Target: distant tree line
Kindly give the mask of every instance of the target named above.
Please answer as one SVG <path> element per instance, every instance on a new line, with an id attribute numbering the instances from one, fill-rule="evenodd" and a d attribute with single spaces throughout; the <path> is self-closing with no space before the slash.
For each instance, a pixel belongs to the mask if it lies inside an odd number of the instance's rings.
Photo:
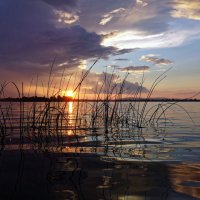
<path id="1" fill-rule="evenodd" d="M 72 97 L 68 97 L 64 96 L 62 98 L 59 94 L 57 97 L 53 96 L 49 98 L 45 97 L 40 97 L 34 96 L 30 97 L 14 98 L 10 97 L 6 98 L 1 98 L 0 101 L 3 102 L 46 102 L 50 101 L 55 102 L 59 102 L 72 101 L 73 99 Z"/>
<path id="2" fill-rule="evenodd" d="M 71 97 L 63 96 L 57 95 L 59 96 L 53 96 L 49 98 L 45 97 L 41 97 L 35 96 L 30 97 L 14 98 L 10 97 L 6 98 L 2 98 L 1 97 L 0 102 L 49 102 L 47 101 L 54 102 L 61 102 L 78 101 L 97 101 L 98 100 L 91 99 L 74 99 Z M 200 100 L 200 99 L 195 99 L 197 98 L 191 99 L 185 99 L 167 98 L 148 98 L 150 99 L 142 98 L 123 98 L 121 99 L 111 99 L 108 101 L 125 101 L 129 102 L 134 101 L 138 101 L 145 102 L 143 101 L 156 102 L 192 102 L 196 101 L 199 102 Z M 106 101 L 103 99 L 98 99 L 99 102 L 100 101 Z"/>

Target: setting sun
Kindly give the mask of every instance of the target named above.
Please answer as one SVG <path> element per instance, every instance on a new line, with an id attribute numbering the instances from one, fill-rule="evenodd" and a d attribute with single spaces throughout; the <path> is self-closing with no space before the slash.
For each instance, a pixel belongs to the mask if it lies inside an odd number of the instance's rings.
<path id="1" fill-rule="evenodd" d="M 67 91 L 63 91 L 62 94 L 64 96 L 68 97 L 72 97 L 73 98 L 75 94 L 73 91 L 74 90 L 65 90 Z"/>

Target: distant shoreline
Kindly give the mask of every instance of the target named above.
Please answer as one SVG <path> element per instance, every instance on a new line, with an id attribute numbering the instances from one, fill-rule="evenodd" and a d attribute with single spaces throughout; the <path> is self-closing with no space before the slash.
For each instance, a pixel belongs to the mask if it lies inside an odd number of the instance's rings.
<path id="1" fill-rule="evenodd" d="M 116 102 L 147 102 L 145 101 L 152 102 L 200 102 L 200 99 L 176 99 L 172 98 L 172 99 L 151 98 L 147 99 L 143 98 L 137 99 L 132 98 L 114 99 L 108 99 L 110 100 L 102 99 L 97 99 L 99 100 L 93 99 L 75 99 L 68 97 L 53 97 L 49 98 L 43 97 L 28 97 L 16 98 L 12 98 L 8 97 L 10 98 L 2 98 L 1 97 L 0 102 L 79 102 L 77 101 L 82 102 L 103 102 L 107 101 L 112 102 L 118 101 Z"/>

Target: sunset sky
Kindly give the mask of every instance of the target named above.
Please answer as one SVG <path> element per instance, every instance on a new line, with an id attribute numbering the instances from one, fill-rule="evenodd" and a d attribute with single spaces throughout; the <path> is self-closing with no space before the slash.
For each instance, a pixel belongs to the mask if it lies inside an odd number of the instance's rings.
<path id="1" fill-rule="evenodd" d="M 141 81 L 144 70 L 144 92 L 147 92 L 155 78 L 164 71 L 172 67 L 172 68 L 167 74 L 167 78 L 162 81 L 157 88 L 154 95 L 156 97 L 168 97 L 187 98 L 200 91 L 200 0 L 0 0 L 0 80 L 1 84 L 5 81 L 13 81 L 20 85 L 23 80 L 24 84 L 24 89 L 27 94 L 30 82 L 34 85 L 38 80 L 38 95 L 41 95 L 46 88 L 50 66 L 55 57 L 55 64 L 53 70 L 54 81 L 59 80 L 62 75 L 64 69 L 65 69 L 62 87 L 65 87 L 70 76 L 69 89 L 73 89 L 80 77 L 80 74 L 89 68 L 96 59 L 100 58 L 93 68 L 85 81 L 84 89 L 86 93 L 90 93 L 94 92 L 96 83 L 104 80 L 104 71 L 109 75 L 115 67 L 116 78 L 112 81 L 125 77 L 127 70 L 130 74 L 126 82 L 129 86 L 129 90 L 135 89 Z M 12 96 L 13 88 L 8 88 L 7 94 Z M 34 91 L 34 86 L 31 87 L 30 93 Z M 55 85 L 52 82 L 52 87 L 60 87 Z"/>

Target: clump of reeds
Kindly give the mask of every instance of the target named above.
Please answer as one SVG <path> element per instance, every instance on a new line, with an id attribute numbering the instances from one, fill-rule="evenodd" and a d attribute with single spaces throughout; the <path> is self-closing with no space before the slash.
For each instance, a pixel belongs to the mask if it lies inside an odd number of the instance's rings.
<path id="1" fill-rule="evenodd" d="M 106 134 L 114 128 L 115 129 L 127 128 L 131 129 L 135 128 L 140 129 L 148 127 L 159 128 L 160 122 L 164 122 L 166 129 L 167 115 L 167 110 L 171 109 L 172 106 L 180 106 L 188 115 L 191 118 L 188 112 L 176 102 L 158 102 L 156 105 L 149 107 L 148 104 L 156 87 L 166 76 L 167 70 L 156 78 L 146 95 L 146 98 L 141 100 L 144 82 L 144 74 L 141 81 L 141 82 L 136 90 L 133 90 L 132 94 L 129 93 L 132 97 L 130 101 L 123 102 L 123 96 L 126 96 L 126 83 L 129 73 L 127 72 L 124 77 L 118 82 L 113 81 L 117 76 L 114 68 L 111 74 L 104 72 L 104 81 L 100 84 L 97 82 L 95 90 L 95 97 L 92 101 L 82 100 L 80 99 L 81 89 L 83 83 L 87 77 L 90 71 L 97 61 L 87 70 L 83 73 L 79 82 L 74 88 L 74 92 L 76 92 L 76 99 L 73 101 L 75 105 L 75 110 L 72 117 L 67 108 L 68 102 L 59 102 L 51 101 L 51 97 L 56 97 L 60 92 L 63 86 L 66 90 L 69 84 L 70 78 L 64 87 L 65 68 L 63 71 L 60 82 L 57 84 L 58 88 L 52 86 L 53 82 L 53 69 L 55 62 L 55 58 L 49 72 L 46 95 L 48 99 L 45 103 L 33 102 L 25 103 L 20 99 L 24 96 L 23 85 L 22 83 L 21 90 L 14 82 L 2 83 L 0 90 L 0 98 L 4 98 L 7 85 L 12 84 L 17 92 L 19 100 L 18 104 L 19 110 L 18 118 L 14 119 L 13 114 L 13 106 L 17 106 L 9 103 L 3 107 L 0 104 L 0 132 L 1 144 L 4 145 L 6 136 L 15 132 L 15 131 L 19 133 L 20 143 L 23 144 L 25 140 L 38 145 L 46 147 L 50 146 L 52 143 L 57 146 L 62 146 L 65 140 L 68 136 L 67 131 L 71 130 L 77 142 L 78 140 L 77 131 L 81 129 L 89 130 L 90 129 L 94 131 L 99 128 L 104 128 Z M 35 93 L 35 96 L 37 96 L 38 77 L 37 77 Z M 14 120 L 19 125 L 17 127 L 12 125 Z"/>

